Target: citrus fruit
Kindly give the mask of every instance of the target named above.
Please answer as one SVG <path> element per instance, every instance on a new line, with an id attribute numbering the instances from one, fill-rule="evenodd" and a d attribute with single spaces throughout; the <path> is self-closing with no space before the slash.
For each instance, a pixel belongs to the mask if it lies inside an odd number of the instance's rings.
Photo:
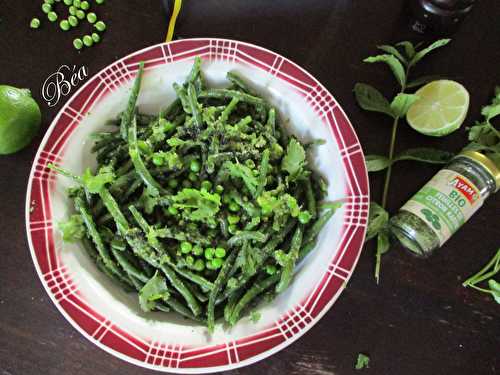
<path id="1" fill-rule="evenodd" d="M 469 107 L 469 94 L 465 88 L 460 84 L 454 81 L 448 80 L 439 80 L 428 83 L 415 93 L 420 98 L 409 108 L 406 119 L 409 125 L 417 131 L 425 135 L 438 137 L 447 135 L 459 128 L 464 121 Z"/>
<path id="2" fill-rule="evenodd" d="M 20 89 L 10 86 L 4 85 L 0 85 L 0 155 L 10 154 L 18 151 L 28 145 L 39 130 L 41 119 L 41 113 L 38 105 L 32 97 L 29 89 Z"/>

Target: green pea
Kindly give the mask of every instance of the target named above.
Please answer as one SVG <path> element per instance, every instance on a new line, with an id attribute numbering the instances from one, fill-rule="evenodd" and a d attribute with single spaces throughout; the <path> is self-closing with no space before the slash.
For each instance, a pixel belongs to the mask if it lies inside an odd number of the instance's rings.
<path id="1" fill-rule="evenodd" d="M 207 247 L 209 248 L 205 248 L 204 253 L 205 258 L 208 260 L 214 259 L 213 258 L 215 252 L 215 249 L 211 247 Z"/>
<path id="2" fill-rule="evenodd" d="M 205 266 L 207 270 L 213 270 L 215 269 L 213 265 L 211 260 L 207 260 L 205 263 Z"/>
<path id="3" fill-rule="evenodd" d="M 178 214 L 178 210 L 177 208 L 173 206 L 169 206 L 168 209 L 169 214 L 173 215 L 173 216 Z"/>
<path id="4" fill-rule="evenodd" d="M 199 245 L 195 245 L 192 250 L 192 253 L 196 256 L 201 256 L 203 253 L 203 248 Z"/>
<path id="5" fill-rule="evenodd" d="M 74 16 L 69 16 L 68 19 L 67 19 L 71 27 L 76 27 L 78 24 L 78 19 Z"/>
<path id="6" fill-rule="evenodd" d="M 75 40 L 74 38 L 73 44 L 76 49 L 79 50 L 83 48 L 83 43 L 81 39 L 80 38 L 76 38 Z"/>
<path id="7" fill-rule="evenodd" d="M 104 3 L 104 0 L 95 0 L 96 3 L 100 5 Z"/>
<path id="8" fill-rule="evenodd" d="M 76 7 L 72 6 L 70 6 L 68 12 L 69 10 L 70 15 L 74 15 L 72 16 L 76 15 L 78 9 Z"/>
<path id="9" fill-rule="evenodd" d="M 30 23 L 30 27 L 34 29 L 35 29 L 39 28 L 41 23 L 39 19 L 37 18 L 33 18 Z"/>
<path id="10" fill-rule="evenodd" d="M 60 28 L 65 31 L 69 30 L 71 26 L 70 25 L 68 21 L 69 20 L 62 20 L 59 25 L 60 25 Z"/>
<path id="11" fill-rule="evenodd" d="M 196 182 L 198 179 L 198 175 L 197 177 L 196 173 L 192 172 L 190 172 L 188 176 L 189 180 L 193 182 Z"/>
<path id="12" fill-rule="evenodd" d="M 190 253 L 192 249 L 192 244 L 186 241 L 183 241 L 180 246 L 181 252 L 185 254 Z"/>
<path id="13" fill-rule="evenodd" d="M 231 202 L 228 207 L 230 211 L 235 212 L 239 211 L 240 210 L 240 206 L 235 202 Z"/>
<path id="14" fill-rule="evenodd" d="M 85 35 L 83 38 L 83 42 L 85 46 L 90 47 L 93 45 L 93 40 L 91 36 L 89 35 Z"/>
<path id="15" fill-rule="evenodd" d="M 224 258 L 226 255 L 226 251 L 225 249 L 221 247 L 217 247 L 215 250 L 215 256 L 218 258 Z"/>
<path id="16" fill-rule="evenodd" d="M 190 170 L 193 172 L 199 172 L 201 168 L 201 165 L 199 161 L 195 159 L 192 159 L 190 163 Z"/>
<path id="17" fill-rule="evenodd" d="M 187 188 L 191 187 L 191 182 L 188 180 L 183 180 L 182 182 L 182 186 L 185 188 Z"/>
<path id="18" fill-rule="evenodd" d="M 54 5 L 54 0 L 44 0 L 44 3 L 47 3 L 52 5 L 53 3 Z"/>
<path id="19" fill-rule="evenodd" d="M 152 159 L 153 163 L 154 164 L 158 166 L 162 166 L 164 163 L 164 158 L 160 155 L 156 154 L 158 155 L 154 155 Z"/>
<path id="20" fill-rule="evenodd" d="M 56 21 L 58 17 L 57 13 L 56 13 L 52 11 L 48 13 L 47 18 L 48 18 L 50 22 L 54 22 Z"/>
<path id="21" fill-rule="evenodd" d="M 299 222 L 303 224 L 306 224 L 311 220 L 312 216 L 308 211 L 303 211 L 299 213 L 298 218 Z"/>
<path id="22" fill-rule="evenodd" d="M 81 0 L 73 0 L 73 6 L 77 7 L 75 8 L 80 8 L 81 4 Z"/>
<path id="23" fill-rule="evenodd" d="M 191 267 L 192 265 L 193 267 L 194 262 L 194 258 L 190 255 L 188 256 L 187 256 L 185 260 L 187 265 Z"/>
<path id="24" fill-rule="evenodd" d="M 205 267 L 205 264 L 203 260 L 199 259 L 197 259 L 194 264 L 193 267 L 196 271 L 203 271 Z"/>
<path id="25" fill-rule="evenodd" d="M 206 191 L 210 191 L 211 187 L 212 187 L 212 183 L 210 181 L 206 180 L 201 183 L 201 189 L 205 189 Z"/>
<path id="26" fill-rule="evenodd" d="M 235 215 L 229 215 L 227 219 L 229 224 L 235 224 L 239 222 L 240 221 L 240 217 Z"/>
<path id="27" fill-rule="evenodd" d="M 73 2 L 72 0 L 63 0 L 64 4 L 68 6 L 71 6 Z"/>
<path id="28" fill-rule="evenodd" d="M 277 270 L 275 266 L 273 265 L 267 265 L 266 268 L 266 272 L 270 275 L 271 275 L 275 274 Z"/>
<path id="29" fill-rule="evenodd" d="M 231 199 L 230 195 L 226 194 L 224 196 L 223 194 L 222 201 L 223 203 L 228 204 L 233 200 Z"/>
<path id="30" fill-rule="evenodd" d="M 224 191 L 224 187 L 223 186 L 219 184 L 219 185 L 216 186 L 215 191 L 220 194 L 221 193 Z"/>
<path id="31" fill-rule="evenodd" d="M 178 185 L 178 180 L 173 178 L 168 180 L 168 186 L 171 188 L 176 188 Z"/>
<path id="32" fill-rule="evenodd" d="M 95 23 L 94 26 L 97 30 L 101 32 L 105 30 L 106 30 L 106 25 L 103 21 L 99 21 Z"/>
<path id="33" fill-rule="evenodd" d="M 88 1 L 82 1 L 80 6 L 82 10 L 88 10 L 90 7 L 90 5 Z"/>
<path id="34" fill-rule="evenodd" d="M 85 12 L 82 10 L 77 10 L 76 15 L 77 18 L 81 20 L 85 18 Z"/>
<path id="35" fill-rule="evenodd" d="M 219 258 L 216 258 L 211 260 L 211 263 L 214 269 L 218 269 L 222 267 L 223 263 L 223 260 Z"/>
<path id="36" fill-rule="evenodd" d="M 41 7 L 43 12 L 47 14 L 51 12 L 52 10 L 52 5 L 48 3 L 43 3 Z"/>
<path id="37" fill-rule="evenodd" d="M 231 234 L 236 234 L 236 233 L 238 230 L 237 226 L 234 224 L 230 225 L 229 224 L 228 231 Z"/>
<path id="38" fill-rule="evenodd" d="M 245 161 L 245 165 L 250 168 L 252 169 L 255 168 L 255 163 L 252 159 L 248 159 Z"/>
<path id="39" fill-rule="evenodd" d="M 91 12 L 87 14 L 87 21 L 92 24 L 94 24 L 97 20 L 97 15 L 93 12 Z"/>
<path id="40" fill-rule="evenodd" d="M 92 33 L 91 36 L 94 42 L 96 43 L 100 42 L 101 38 L 99 35 L 100 34 L 94 33 Z"/>

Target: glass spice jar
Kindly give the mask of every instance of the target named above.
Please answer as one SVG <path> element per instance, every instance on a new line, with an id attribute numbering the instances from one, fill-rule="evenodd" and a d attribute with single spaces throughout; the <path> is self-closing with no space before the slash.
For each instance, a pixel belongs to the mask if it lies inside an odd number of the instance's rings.
<path id="1" fill-rule="evenodd" d="M 489 196 L 500 189 L 500 170 L 495 163 L 480 152 L 472 151 L 463 151 L 455 157 L 406 203 L 390 221 L 391 232 L 403 246 L 417 256 L 427 257 L 435 250 L 443 245 L 482 205 Z"/>

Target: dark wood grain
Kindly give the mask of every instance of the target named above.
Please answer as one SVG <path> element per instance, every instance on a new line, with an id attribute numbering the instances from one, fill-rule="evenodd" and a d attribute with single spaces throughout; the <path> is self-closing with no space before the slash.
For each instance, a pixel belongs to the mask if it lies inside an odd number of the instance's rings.
<path id="1" fill-rule="evenodd" d="M 397 248 L 383 258 L 381 285 L 375 285 L 372 275 L 373 249 L 367 245 L 348 287 L 328 314 L 297 342 L 279 353 L 255 365 L 231 372 L 235 374 L 322 374 L 487 375 L 500 373 L 500 308 L 488 298 L 461 287 L 461 282 L 488 260 L 500 243 L 499 222 L 500 203 L 496 195 L 435 256 L 426 260 L 415 259 Z M 48 298 L 34 270 L 26 240 L 24 225 L 24 201 L 29 170 L 41 137 L 60 107 L 48 108 L 41 99 L 40 90 L 43 81 L 62 64 L 86 65 L 92 75 L 121 56 L 163 40 L 167 24 L 159 1 L 108 1 L 100 12 L 109 27 L 100 46 L 78 53 L 70 45 L 77 32 L 61 33 L 47 22 L 36 32 L 29 29 L 28 24 L 34 14 L 40 16 L 40 1 L 0 1 L 0 83 L 31 88 L 43 111 L 43 123 L 39 138 L 30 147 L 15 155 L 0 158 L 0 190 L 2 194 L 0 218 L 0 375 L 66 374 L 81 375 L 112 374 L 147 374 L 152 372 L 126 363 L 95 347 L 69 325 Z M 269 48 L 288 57 L 311 72 L 336 96 L 350 117 L 366 152 L 382 153 L 387 149 L 390 125 L 384 117 L 362 112 L 355 104 L 351 90 L 356 81 L 367 81 L 391 93 L 390 74 L 386 69 L 361 63 L 362 59 L 373 52 L 377 44 L 418 37 L 407 30 L 402 1 L 296 0 L 251 1 L 200 0 L 186 2 L 177 32 L 182 37 L 212 36 L 239 39 Z M 471 106 L 467 122 L 477 119 L 480 108 L 490 97 L 495 83 L 500 85 L 500 5 L 497 0 L 484 0 L 479 2 L 448 47 L 430 57 L 420 68 L 421 73 L 437 73 L 461 81 L 471 93 Z M 389 204 L 391 210 L 397 209 L 420 186 L 436 172 L 436 168 L 409 163 L 395 169 Z M 454 152 L 465 144 L 465 131 L 461 130 L 445 138 L 429 139 L 403 126 L 399 131 L 398 149 L 419 145 L 437 146 Z M 358 351 L 371 356 L 370 368 L 359 373 L 352 368 Z M 382 180 L 376 177 L 372 180 L 372 195 L 380 197 Z"/>

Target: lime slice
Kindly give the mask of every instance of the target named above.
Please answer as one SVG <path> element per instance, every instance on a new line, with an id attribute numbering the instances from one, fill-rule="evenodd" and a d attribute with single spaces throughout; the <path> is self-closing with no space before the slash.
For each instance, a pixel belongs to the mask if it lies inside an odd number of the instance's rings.
<path id="1" fill-rule="evenodd" d="M 448 80 L 438 80 L 427 84 L 421 88 L 415 93 L 420 98 L 410 107 L 406 118 L 408 123 L 412 128 L 421 133 L 426 135 L 439 137 L 447 135 L 458 129 L 464 121 L 469 107 L 469 94 L 465 88 L 460 84 L 454 81 Z"/>
<path id="2" fill-rule="evenodd" d="M 38 105 L 32 97 L 30 91 L 26 89 L 20 89 L 10 86 L 4 85 L 0 85 L 0 155 L 10 154 L 18 151 L 28 145 L 39 130 L 41 119 L 41 114 Z"/>

